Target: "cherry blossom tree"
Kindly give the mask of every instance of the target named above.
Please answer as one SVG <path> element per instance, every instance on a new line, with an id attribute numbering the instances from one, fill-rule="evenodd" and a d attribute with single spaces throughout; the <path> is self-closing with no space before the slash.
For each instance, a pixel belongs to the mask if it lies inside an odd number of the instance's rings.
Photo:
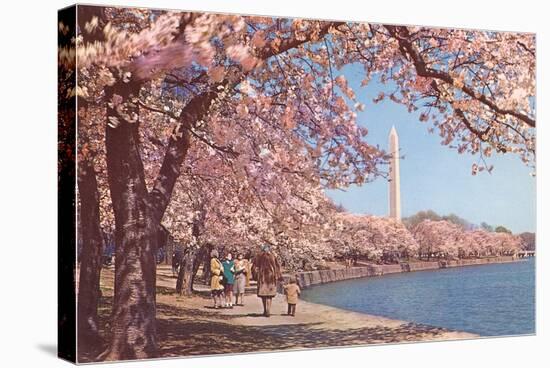
<path id="1" fill-rule="evenodd" d="M 183 173 L 179 178 L 169 207 L 163 221 L 172 234 L 180 241 L 188 245 L 186 248 L 192 253 L 208 244 L 243 253 L 256 251 L 262 243 L 272 244 L 273 249 L 281 258 L 281 262 L 288 269 L 295 269 L 305 260 L 310 263 L 318 262 L 333 255 L 328 246 L 323 249 L 321 239 L 327 218 L 331 217 L 333 210 L 319 186 L 313 186 L 301 176 L 282 173 L 274 176 L 271 167 L 263 174 L 249 175 L 242 177 L 237 174 L 234 166 L 223 162 L 224 156 L 215 150 L 208 153 L 208 146 L 194 146 L 188 154 L 190 164 L 185 166 Z M 261 163 L 247 166 L 247 171 L 251 174 L 264 168 Z"/>
<path id="2" fill-rule="evenodd" d="M 432 255 L 456 258 L 507 255 L 513 255 L 519 251 L 523 245 L 523 241 L 520 236 L 508 233 L 492 232 L 481 229 L 471 230 L 466 230 L 457 225 L 445 220 L 437 221 L 425 220 L 412 229 L 412 234 L 418 242 L 420 246 L 420 256 L 427 256 L 429 259 Z"/>
<path id="3" fill-rule="evenodd" d="M 69 66 L 75 53 L 79 64 L 79 85 L 70 92 L 87 102 L 78 113 L 86 117 L 86 109 L 96 106 L 102 110 L 104 139 L 99 138 L 95 152 L 104 152 L 104 163 L 95 170 L 106 172 L 116 236 L 115 292 L 111 343 L 102 359 L 146 358 L 156 356 L 155 285 L 156 233 L 161 222 L 193 239 L 201 239 L 201 227 L 222 219 L 211 204 L 225 190 L 224 181 L 199 182 L 200 186 L 190 184 L 197 176 L 231 174 L 232 186 L 226 193 L 235 193 L 243 210 L 238 227 L 258 241 L 274 242 L 289 260 L 307 248 L 316 249 L 316 229 L 323 226 L 320 195 L 323 188 L 336 188 L 365 183 L 385 174 L 383 167 L 389 157 L 368 139 L 368 130 L 357 124 L 357 112 L 364 108 L 340 71 L 344 65 L 359 64 L 364 67 L 363 86 L 376 79 L 388 84 L 377 99 L 389 98 L 408 107 L 410 111 L 421 109 L 421 121 L 429 121 L 443 139 L 442 144 L 480 156 L 471 171 L 492 170 L 483 160 L 495 152 L 518 154 L 528 165 L 534 163 L 534 37 L 528 34 L 407 27 L 356 23 L 95 7 L 83 6 L 79 15 L 79 33 L 73 46 L 60 49 L 60 62 Z M 225 214 L 232 209 L 230 197 L 220 206 Z M 444 241 L 438 246 L 445 254 L 455 250 Z M 178 184 L 184 168 L 193 174 Z M 201 164 L 195 168 L 192 159 L 195 154 Z M 175 212 L 169 209 L 174 198 Z M 290 212 L 292 221 L 283 221 Z"/>
<path id="4" fill-rule="evenodd" d="M 422 258 L 426 257 L 429 259 L 433 257 L 457 257 L 459 240 L 464 231 L 460 226 L 444 220 L 436 221 L 428 220 L 424 220 L 413 228 L 411 231 L 414 237 L 417 241 L 419 245 L 419 256 Z"/>
<path id="5" fill-rule="evenodd" d="M 536 236 L 534 232 L 524 232 L 518 235 L 523 239 L 523 250 L 534 251 L 536 247 Z"/>
<path id="6" fill-rule="evenodd" d="M 483 229 L 478 229 L 471 231 L 467 231 L 463 233 L 458 242 L 458 254 L 459 258 L 472 257 L 478 257 L 490 255 L 489 254 L 488 250 L 491 246 L 491 232 Z"/>
<path id="7" fill-rule="evenodd" d="M 358 215 L 346 213 L 339 213 L 334 216 L 335 220 L 332 226 L 334 229 L 330 236 L 330 241 L 335 249 L 336 255 L 346 258 L 350 257 L 356 259 L 360 257 L 374 261 L 381 261 L 382 257 L 385 253 L 396 253 L 402 256 L 407 257 L 414 254 L 418 251 L 418 245 L 416 241 L 401 221 L 386 217 L 380 217 L 364 215 Z"/>
<path id="8" fill-rule="evenodd" d="M 491 234 L 494 242 L 494 248 L 498 255 L 514 255 L 522 249 L 523 244 L 523 240 L 519 236 L 508 233 L 495 232 Z"/>

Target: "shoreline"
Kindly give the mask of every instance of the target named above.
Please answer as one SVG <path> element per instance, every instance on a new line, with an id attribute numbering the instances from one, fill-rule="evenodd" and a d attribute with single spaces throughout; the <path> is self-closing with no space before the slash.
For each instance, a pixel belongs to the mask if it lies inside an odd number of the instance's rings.
<path id="1" fill-rule="evenodd" d="M 162 265 L 157 268 L 157 315 L 159 346 L 159 358 L 280 351 L 359 346 L 434 341 L 452 341 L 484 337 L 478 334 L 358 312 L 322 304 L 299 300 L 295 317 L 288 316 L 286 298 L 280 293 L 273 299 L 272 314 L 269 318 L 263 316 L 261 299 L 251 292 L 254 287 L 248 289 L 244 299 L 245 306 L 239 306 L 232 309 L 213 309 L 211 298 L 201 291 L 190 297 L 181 297 L 175 294 L 176 278 L 172 275 L 170 266 Z M 336 270 L 321 270 L 297 273 L 306 281 L 310 281 L 307 287 L 324 283 L 390 274 L 464 266 L 522 261 L 507 256 L 488 259 L 469 260 L 442 265 L 438 262 L 418 262 L 411 268 L 412 263 L 393 265 L 372 265 Z M 102 334 L 108 334 L 114 275 L 112 269 L 104 269 L 101 274 L 102 299 L 100 307 L 100 322 Z M 95 357 L 92 352 L 82 351 L 79 362 L 93 362 Z"/>
<path id="2" fill-rule="evenodd" d="M 287 304 L 284 295 L 278 294 L 273 300 L 271 317 L 265 317 L 261 314 L 262 310 L 261 299 L 254 295 L 245 295 L 245 306 L 228 309 L 211 309 L 212 300 L 204 297 L 183 298 L 166 295 L 159 295 L 159 326 L 163 330 L 168 326 L 169 330 L 161 333 L 160 349 L 162 357 L 175 356 L 193 356 L 205 354 L 211 355 L 276 351 L 294 351 L 308 349 L 343 347 L 434 341 L 448 341 L 479 338 L 477 334 L 452 330 L 445 328 L 388 318 L 305 301 L 301 299 L 298 303 L 295 317 L 286 315 Z M 176 332 L 180 324 L 185 327 L 186 336 L 179 350 L 173 346 L 178 338 Z"/>
<path id="3" fill-rule="evenodd" d="M 163 267 L 159 272 L 157 285 L 165 288 L 166 292 L 157 294 L 159 328 L 164 329 L 167 325 L 170 330 L 160 335 L 168 337 L 168 342 L 161 337 L 161 346 L 175 344 L 173 340 L 180 321 L 189 335 L 184 337 L 185 343 L 181 343 L 181 351 L 174 348 L 161 348 L 163 356 L 185 356 L 275 351 L 354 346 L 368 346 L 373 345 L 433 341 L 446 341 L 479 338 L 478 334 L 369 314 L 307 301 L 300 299 L 297 306 L 296 318 L 286 315 L 287 305 L 285 296 L 279 293 L 273 299 L 272 314 L 269 318 L 263 316 L 261 299 L 256 296 L 254 285 L 248 289 L 244 299 L 245 306 L 236 306 L 231 309 L 212 309 L 213 302 L 205 291 L 188 298 L 174 295 L 176 279 L 171 277 L 171 269 Z M 214 340 L 221 342 L 215 346 L 210 346 L 208 342 Z"/>
<path id="4" fill-rule="evenodd" d="M 380 276 L 391 274 L 424 271 L 451 268 L 493 264 L 510 263 L 514 262 L 525 261 L 525 259 L 508 256 L 500 256 L 498 257 L 473 259 L 433 261 L 403 262 L 398 264 L 384 265 L 368 265 L 356 267 L 295 272 L 295 275 L 301 288 L 306 288 L 317 285 L 335 282 L 361 278 Z M 284 277 L 286 282 L 291 276 L 287 273 Z"/>

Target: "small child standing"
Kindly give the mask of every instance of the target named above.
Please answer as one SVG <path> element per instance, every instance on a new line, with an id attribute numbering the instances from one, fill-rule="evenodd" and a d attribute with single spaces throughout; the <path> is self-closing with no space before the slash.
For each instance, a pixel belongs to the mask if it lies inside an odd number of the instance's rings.
<path id="1" fill-rule="evenodd" d="M 288 308 L 287 315 L 295 316 L 296 309 L 296 305 L 298 301 L 298 298 L 301 292 L 300 287 L 298 286 L 295 278 L 291 278 L 288 284 L 284 286 L 284 290 L 287 298 Z"/>

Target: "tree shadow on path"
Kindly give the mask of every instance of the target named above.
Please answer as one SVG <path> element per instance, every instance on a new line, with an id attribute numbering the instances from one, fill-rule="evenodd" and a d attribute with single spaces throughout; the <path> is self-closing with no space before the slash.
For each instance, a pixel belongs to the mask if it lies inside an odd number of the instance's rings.
<path id="1" fill-rule="evenodd" d="M 427 339 L 437 339 L 439 335 L 446 333 L 447 329 L 412 323 L 408 323 L 392 327 L 382 326 L 340 329 L 326 328 L 321 322 L 307 323 L 288 323 L 254 326 L 241 325 L 231 321 L 237 318 L 249 317 L 256 318 L 263 317 L 262 313 L 222 314 L 218 310 L 203 308 L 185 308 L 158 302 L 157 307 L 157 325 L 159 348 L 159 357 L 168 357 L 223 354 L 330 347 L 387 343 L 422 341 Z M 109 331 L 109 319 L 112 299 L 103 297 L 101 301 L 100 314 L 101 336 L 107 336 Z M 94 362 L 98 354 L 106 348 L 106 340 L 100 346 L 90 346 L 79 350 L 79 362 Z M 53 352 L 57 348 L 43 347 L 44 351 Z"/>
<path id="2" fill-rule="evenodd" d="M 309 323 L 287 324 L 260 326 L 245 326 L 228 323 L 230 319 L 251 315 L 220 315 L 202 310 L 196 309 L 188 309 L 185 314 L 192 318 L 185 317 L 178 308 L 166 305 L 159 305 L 159 313 L 167 317 L 158 320 L 160 351 L 161 357 L 177 356 L 222 354 L 294 349 L 314 348 L 417 341 L 422 340 L 425 335 L 435 336 L 448 331 L 441 328 L 411 323 L 400 325 L 396 327 L 387 327 L 381 326 L 339 330 L 323 328 L 321 323 Z M 217 320 L 205 320 L 200 317 L 211 317 L 214 314 Z"/>

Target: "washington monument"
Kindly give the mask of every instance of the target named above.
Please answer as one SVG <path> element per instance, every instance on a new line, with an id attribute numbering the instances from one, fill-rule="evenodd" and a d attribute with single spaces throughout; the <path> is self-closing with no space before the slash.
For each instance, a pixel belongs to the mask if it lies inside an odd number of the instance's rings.
<path id="1" fill-rule="evenodd" d="M 389 153 L 391 154 L 390 165 L 389 197 L 389 207 L 390 217 L 400 220 L 401 218 L 401 208 L 400 185 L 399 153 L 399 141 L 396 129 L 393 125 L 389 135 Z"/>

